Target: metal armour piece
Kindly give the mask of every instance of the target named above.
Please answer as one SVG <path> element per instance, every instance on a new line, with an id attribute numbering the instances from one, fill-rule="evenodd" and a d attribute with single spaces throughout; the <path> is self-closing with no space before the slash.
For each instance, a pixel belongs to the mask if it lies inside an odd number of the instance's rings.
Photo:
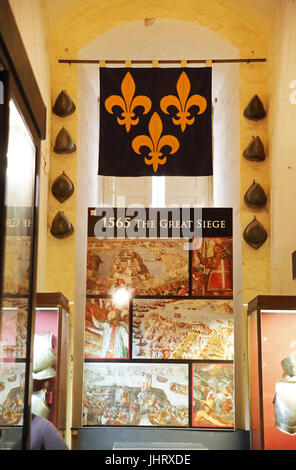
<path id="1" fill-rule="evenodd" d="M 259 162 L 265 160 L 266 157 L 264 147 L 262 142 L 259 136 L 257 136 L 252 138 L 252 139 L 246 148 L 243 153 L 244 158 L 248 159 L 247 160 Z"/>
<path id="2" fill-rule="evenodd" d="M 50 415 L 50 409 L 47 404 L 46 401 L 46 391 L 47 390 L 43 389 L 37 392 L 33 392 L 31 398 L 31 410 L 33 414 L 40 416 L 44 418 L 48 419 Z"/>
<path id="3" fill-rule="evenodd" d="M 76 150 L 76 146 L 72 138 L 67 130 L 63 127 L 59 132 L 56 138 L 55 144 L 53 149 L 55 153 L 60 154 L 67 154 L 74 153 Z"/>
<path id="4" fill-rule="evenodd" d="M 63 90 L 62 90 L 58 96 L 52 109 L 55 114 L 61 117 L 66 117 L 70 115 L 75 112 L 76 108 L 75 104 L 74 103 L 67 93 Z"/>
<path id="5" fill-rule="evenodd" d="M 56 354 L 52 347 L 52 336 L 53 336 L 51 332 L 48 332 L 44 334 L 34 334 L 33 361 L 33 372 L 38 372 L 53 366 L 56 359 Z"/>
<path id="6" fill-rule="evenodd" d="M 255 182 L 255 179 L 250 187 L 245 194 L 244 199 L 244 203 L 245 201 L 246 205 L 253 209 L 259 209 L 263 208 L 266 204 L 267 202 L 267 198 L 265 193 L 263 189 L 260 184 Z"/>
<path id="7" fill-rule="evenodd" d="M 71 223 L 61 210 L 59 211 L 54 218 L 52 224 L 50 232 L 54 237 L 62 239 L 67 237 L 71 235 L 74 231 L 74 229 Z"/>
<path id="8" fill-rule="evenodd" d="M 286 376 L 295 377 L 295 383 L 296 381 L 296 358 L 294 357 L 289 356 L 281 361 L 281 364 L 283 368 L 284 372 Z"/>
<path id="9" fill-rule="evenodd" d="M 294 382 L 288 382 L 282 381 L 276 382 L 275 389 L 274 406 L 275 420 L 275 424 L 276 428 L 285 433 L 292 435 L 296 434 L 296 376 Z"/>
<path id="10" fill-rule="evenodd" d="M 64 171 L 54 182 L 51 189 L 54 196 L 57 199 L 62 203 L 66 200 L 73 194 L 74 190 L 74 185 L 73 183 L 67 175 L 66 175 Z"/>
<path id="11" fill-rule="evenodd" d="M 259 120 L 263 119 L 266 115 L 263 105 L 260 99 L 257 94 L 250 100 L 250 101 L 244 111 L 243 114 L 247 119 L 256 121 Z"/>
<path id="12" fill-rule="evenodd" d="M 255 216 L 253 221 L 248 224 L 243 233 L 243 237 L 246 242 L 251 246 L 256 249 L 258 249 L 266 240 L 268 235 L 263 225 L 259 222 L 258 221 Z"/>
<path id="13" fill-rule="evenodd" d="M 33 372 L 32 376 L 34 380 L 46 380 L 52 378 L 56 376 L 56 371 L 51 367 L 49 367 L 45 369 L 40 371 L 41 372 Z"/>

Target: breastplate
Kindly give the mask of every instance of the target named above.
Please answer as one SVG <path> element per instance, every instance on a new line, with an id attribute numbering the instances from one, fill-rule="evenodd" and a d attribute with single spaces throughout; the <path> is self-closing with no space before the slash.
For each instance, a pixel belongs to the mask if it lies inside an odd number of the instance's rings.
<path id="1" fill-rule="evenodd" d="M 46 390 L 41 390 L 37 392 L 33 392 L 31 398 L 31 407 L 32 413 L 33 413 L 44 418 L 48 419 L 50 415 L 50 409 L 46 403 Z"/>
<path id="2" fill-rule="evenodd" d="M 34 334 L 34 342 L 33 365 L 33 372 L 38 372 L 44 369 L 51 367 L 54 363 L 56 359 L 56 355 L 52 347 L 52 332 L 48 332 L 44 334 Z"/>
<path id="3" fill-rule="evenodd" d="M 280 381 L 276 383 L 275 390 L 274 406 L 275 418 L 275 422 L 276 428 L 285 433 L 292 435 L 296 434 L 296 382 L 290 382 Z"/>

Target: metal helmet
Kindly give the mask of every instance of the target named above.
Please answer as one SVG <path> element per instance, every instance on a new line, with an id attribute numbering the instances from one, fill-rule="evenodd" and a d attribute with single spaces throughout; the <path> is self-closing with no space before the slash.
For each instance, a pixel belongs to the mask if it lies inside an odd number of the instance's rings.
<path id="1" fill-rule="evenodd" d="M 265 160 L 266 156 L 265 153 L 264 146 L 259 136 L 257 136 L 252 138 L 252 139 L 248 145 L 245 149 L 243 153 L 244 158 L 245 158 L 250 161 L 260 162 L 261 161 Z"/>
<path id="2" fill-rule="evenodd" d="M 59 211 L 54 218 L 52 222 L 51 229 L 50 231 L 53 236 L 60 239 L 65 238 L 71 235 L 74 231 L 74 229 L 71 223 L 62 211 Z"/>
<path id="3" fill-rule="evenodd" d="M 67 93 L 63 90 L 62 90 L 58 96 L 52 109 L 54 113 L 55 114 L 61 117 L 66 117 L 70 115 L 75 112 L 76 108 L 75 104 L 74 103 Z"/>
<path id="4" fill-rule="evenodd" d="M 259 209 L 263 208 L 266 204 L 267 202 L 267 198 L 265 193 L 261 185 L 254 180 L 253 183 L 247 191 L 244 196 L 244 201 L 247 206 L 253 209 Z"/>
<path id="5" fill-rule="evenodd" d="M 266 115 L 263 105 L 260 99 L 257 94 L 250 100 L 250 101 L 244 111 L 243 114 L 247 119 L 256 121 L 259 120 L 263 119 Z"/>
<path id="6" fill-rule="evenodd" d="M 72 138 L 67 130 L 63 127 L 59 132 L 56 138 L 54 149 L 53 149 L 55 153 L 60 154 L 65 154 L 74 153 L 76 150 L 76 146 Z"/>
<path id="7" fill-rule="evenodd" d="M 57 200 L 62 203 L 65 201 L 73 194 L 74 190 L 74 185 L 70 178 L 64 172 L 58 177 L 57 177 L 53 184 L 51 189 L 52 193 Z"/>
<path id="8" fill-rule="evenodd" d="M 256 218 L 256 216 L 254 216 L 254 220 L 250 223 L 248 225 L 245 229 L 243 233 L 243 237 L 246 242 L 251 246 L 256 249 L 263 245 L 267 238 L 267 232 L 264 227 Z"/>

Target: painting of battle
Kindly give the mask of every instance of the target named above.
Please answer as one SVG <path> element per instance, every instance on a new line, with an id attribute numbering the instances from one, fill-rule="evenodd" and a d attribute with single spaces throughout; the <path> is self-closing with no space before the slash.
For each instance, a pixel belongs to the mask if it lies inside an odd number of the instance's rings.
<path id="1" fill-rule="evenodd" d="M 26 299 L 4 298 L 2 303 L 0 327 L 0 358 L 11 358 L 13 359 L 26 357 L 27 326 L 28 304 Z"/>
<path id="2" fill-rule="evenodd" d="M 164 426 L 185 427 L 189 426 L 188 391 L 188 364 L 147 363 L 143 364 L 131 363 L 84 363 L 83 425 L 130 426 Z"/>
<path id="3" fill-rule="evenodd" d="M 197 359 L 232 360 L 234 352 L 233 327 L 233 305 L 231 300 L 205 299 L 133 299 L 133 324 L 132 328 L 133 338 L 133 359 L 177 359 L 192 360 Z"/>
<path id="4" fill-rule="evenodd" d="M 25 364 L 17 364 L 8 363 L 4 364 L 0 364 L 0 426 L 22 425 L 23 421 L 24 397 L 24 388 Z"/>
<path id="5" fill-rule="evenodd" d="M 212 363 L 204 364 L 192 364 L 193 387 L 192 396 L 193 400 L 192 427 L 204 427 L 219 428 L 223 427 L 230 428 L 234 428 L 234 391 L 233 364 L 216 364 Z"/>
<path id="6" fill-rule="evenodd" d="M 232 238 L 223 237 L 225 238 L 195 238 L 193 242 L 192 259 L 192 295 L 201 296 L 224 296 L 233 297 L 233 249 Z"/>
<path id="7" fill-rule="evenodd" d="M 179 239 L 109 239 L 100 240 L 89 236 L 87 255 L 87 295 L 110 295 L 113 289 L 119 286 L 124 286 L 131 290 L 133 295 L 188 295 L 189 281 L 189 262 L 188 250 L 184 249 L 184 241 Z"/>
<path id="8" fill-rule="evenodd" d="M 129 358 L 129 303 L 119 307 L 112 303 L 112 299 L 102 299 L 96 298 L 90 299 L 88 298 L 86 302 L 85 328 L 84 356 L 86 359 L 95 358 L 118 359 Z"/>
<path id="9" fill-rule="evenodd" d="M 27 295 L 29 291 L 29 273 L 30 259 L 31 237 L 27 236 L 18 237 L 14 236 L 6 237 L 5 246 L 4 281 L 3 291 L 8 294 L 16 294 Z"/>

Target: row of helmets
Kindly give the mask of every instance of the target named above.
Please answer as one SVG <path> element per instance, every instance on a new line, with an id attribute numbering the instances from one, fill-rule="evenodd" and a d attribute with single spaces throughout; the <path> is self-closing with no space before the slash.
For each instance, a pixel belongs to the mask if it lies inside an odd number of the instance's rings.
<path id="1" fill-rule="evenodd" d="M 63 173 L 56 178 L 52 185 L 51 190 L 53 195 L 60 203 L 64 203 L 67 199 L 71 197 L 74 191 L 74 184 L 63 170 Z M 53 236 L 61 239 L 70 236 L 74 230 L 73 226 L 62 210 L 58 212 L 52 222 L 51 229 L 50 231 Z M 66 91 L 62 90 L 58 96 L 52 109 L 54 114 L 62 118 L 66 118 L 75 112 L 76 106 Z M 63 126 L 56 137 L 54 148 L 53 149 L 56 154 L 70 154 L 76 152 L 76 146 L 69 132 Z"/>
<path id="2" fill-rule="evenodd" d="M 246 242 L 255 249 L 259 248 L 267 239 L 267 233 L 263 225 L 254 216 L 254 220 L 248 224 L 243 233 L 243 236 Z M 63 172 L 54 182 L 51 189 L 54 196 L 60 203 L 64 202 L 74 193 L 74 185 L 70 178 Z M 263 208 L 267 202 L 267 197 L 261 185 L 254 180 L 252 184 L 245 194 L 244 201 L 247 206 L 255 210 Z M 64 238 L 69 236 L 73 233 L 74 229 L 71 223 L 63 212 L 59 211 L 54 218 L 51 227 L 51 234 L 57 238 Z M 243 157 L 248 160 L 254 162 L 261 162 L 265 160 L 266 156 L 264 146 L 259 136 L 253 136 L 250 142 L 243 152 Z M 76 109 L 75 103 L 63 89 L 58 96 L 53 107 L 53 112 L 58 116 L 64 118 L 74 113 Z M 68 131 L 63 126 L 57 135 L 53 151 L 58 154 L 68 154 L 76 152 L 76 146 Z M 264 118 L 266 114 L 264 107 L 258 95 L 255 95 L 250 101 L 245 109 L 243 114 L 245 118 L 254 121 L 258 121 Z"/>
<path id="3" fill-rule="evenodd" d="M 266 241 L 268 235 L 266 230 L 262 223 L 260 223 L 257 219 L 254 215 L 254 219 L 248 224 L 243 233 L 243 238 L 252 248 L 257 249 Z M 247 206 L 254 210 L 259 210 L 265 207 L 267 202 L 267 197 L 261 185 L 254 180 L 252 184 L 246 192 L 244 196 L 244 201 Z M 264 146 L 259 136 L 254 137 L 245 149 L 242 156 L 247 160 L 253 162 L 261 162 L 265 160 L 266 156 Z M 266 114 L 264 107 L 258 95 L 255 95 L 250 101 L 244 111 L 243 114 L 245 118 L 254 121 L 258 121 L 264 118 Z"/>

